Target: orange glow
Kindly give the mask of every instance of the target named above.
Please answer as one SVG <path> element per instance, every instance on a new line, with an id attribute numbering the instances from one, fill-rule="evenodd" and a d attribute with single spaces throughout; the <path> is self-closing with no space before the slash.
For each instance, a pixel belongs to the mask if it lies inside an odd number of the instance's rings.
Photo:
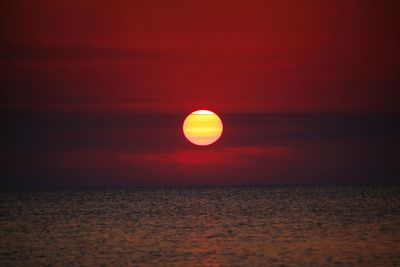
<path id="1" fill-rule="evenodd" d="M 222 134 L 223 129 L 223 125 L 221 119 L 214 113 L 210 111 L 206 110 L 197 110 L 188 115 L 185 120 L 183 126 L 183 132 L 185 136 L 188 140 L 194 144 L 202 146 L 210 145 L 218 140 Z"/>

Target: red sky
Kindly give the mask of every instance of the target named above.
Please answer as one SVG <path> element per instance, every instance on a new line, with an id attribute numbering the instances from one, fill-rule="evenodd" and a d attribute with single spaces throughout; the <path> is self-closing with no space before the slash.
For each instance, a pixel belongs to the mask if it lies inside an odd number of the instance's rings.
<path id="1" fill-rule="evenodd" d="M 396 1 L 245 1 L 77 1 L 38 1 L 7 1 L 1 10 L 1 45 L 0 50 L 3 91 L 2 103 L 9 105 L 44 105 L 50 107 L 126 108 L 148 112 L 186 112 L 196 106 L 207 107 L 226 112 L 356 111 L 398 111 L 399 107 L 395 97 L 399 84 L 399 54 L 398 6 Z"/>
<path id="2" fill-rule="evenodd" d="M 397 160 L 400 104 L 397 91 L 400 85 L 400 57 L 399 4 L 395 1 L 163 1 L 77 1 L 16 0 L 0 3 L 0 108 L 2 113 L 1 166 L 7 177 L 0 186 L 92 186 L 222 184 L 383 183 L 394 182 L 399 173 Z M 184 139 L 180 127 L 186 115 L 198 109 L 210 109 L 222 116 L 225 132 L 215 145 L 205 148 L 194 147 Z"/>

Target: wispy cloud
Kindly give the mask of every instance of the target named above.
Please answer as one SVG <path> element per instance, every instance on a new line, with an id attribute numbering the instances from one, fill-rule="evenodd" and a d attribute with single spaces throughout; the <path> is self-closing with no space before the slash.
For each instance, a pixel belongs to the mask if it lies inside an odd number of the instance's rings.
<path id="1" fill-rule="evenodd" d="M 247 165 L 253 161 L 261 157 L 275 157 L 284 156 L 290 154 L 292 148 L 286 147 L 230 147 L 226 148 L 222 148 L 210 150 L 193 149 L 189 150 L 176 150 L 169 152 L 147 153 L 121 154 L 121 159 L 138 163 L 157 163 L 176 164 L 184 166 L 191 165 L 218 165 L 233 166 Z"/>

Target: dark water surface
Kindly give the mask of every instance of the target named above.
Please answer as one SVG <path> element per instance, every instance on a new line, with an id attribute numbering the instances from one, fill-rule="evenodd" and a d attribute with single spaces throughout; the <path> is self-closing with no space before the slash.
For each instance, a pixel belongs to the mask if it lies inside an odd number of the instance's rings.
<path id="1" fill-rule="evenodd" d="M 66 266 L 72 265 L 143 266 L 308 266 L 400 266 L 400 187 L 303 187 L 218 187 L 138 189 L 130 190 L 19 192 L 0 192 L 0 266 L 39 266 L 43 265 Z"/>

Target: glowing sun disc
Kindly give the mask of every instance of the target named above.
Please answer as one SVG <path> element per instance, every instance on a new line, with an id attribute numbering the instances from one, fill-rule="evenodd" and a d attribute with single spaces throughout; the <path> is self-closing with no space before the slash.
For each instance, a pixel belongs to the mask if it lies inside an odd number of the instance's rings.
<path id="1" fill-rule="evenodd" d="M 197 110 L 188 115 L 185 120 L 183 124 L 183 132 L 185 136 L 191 143 L 202 146 L 210 145 L 218 140 L 222 134 L 223 129 L 223 125 L 221 119 L 214 112 L 206 110 Z"/>

